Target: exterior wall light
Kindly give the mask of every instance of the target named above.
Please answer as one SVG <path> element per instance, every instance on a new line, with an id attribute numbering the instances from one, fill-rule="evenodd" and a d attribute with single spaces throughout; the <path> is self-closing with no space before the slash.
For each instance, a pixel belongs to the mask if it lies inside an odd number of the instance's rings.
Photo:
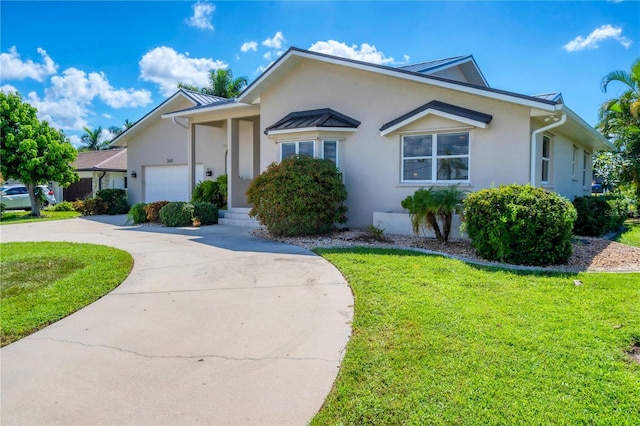
<path id="1" fill-rule="evenodd" d="M 132 171 L 131 173 L 131 177 L 134 178 L 138 177 L 137 176 L 137 175 L 136 171 Z"/>
<path id="2" fill-rule="evenodd" d="M 205 176 L 211 177 L 212 175 L 212 170 L 208 168 L 205 173 L 207 175 Z"/>

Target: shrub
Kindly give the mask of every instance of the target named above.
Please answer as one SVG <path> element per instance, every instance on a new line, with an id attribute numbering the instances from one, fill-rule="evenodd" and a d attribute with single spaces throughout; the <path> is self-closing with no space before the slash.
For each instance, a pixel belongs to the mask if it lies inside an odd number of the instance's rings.
<path id="1" fill-rule="evenodd" d="M 75 211 L 74 206 L 72 202 L 68 201 L 62 201 L 57 204 L 53 206 L 50 207 L 50 210 L 59 212 L 62 211 Z"/>
<path id="2" fill-rule="evenodd" d="M 465 192 L 459 189 L 458 185 L 454 185 L 447 187 L 439 188 L 419 189 L 411 196 L 406 197 L 401 203 L 402 207 L 409 211 L 414 234 L 418 235 L 421 228 L 425 227 L 434 231 L 437 240 L 441 242 L 448 242 L 451 230 L 453 213 L 461 209 L 465 194 Z M 437 218 L 441 220 L 443 228 L 441 232 Z"/>
<path id="3" fill-rule="evenodd" d="M 107 205 L 106 213 L 111 215 L 120 214 L 125 214 L 129 211 L 129 207 L 127 199 L 127 194 L 126 190 L 122 189 L 104 189 L 96 192 L 96 196 L 102 198 Z"/>
<path id="4" fill-rule="evenodd" d="M 128 215 L 129 219 L 135 224 L 145 223 L 147 221 L 147 217 L 145 209 L 146 203 L 135 203 L 130 209 Z"/>
<path id="5" fill-rule="evenodd" d="M 200 219 L 202 225 L 209 225 L 218 223 L 218 208 L 215 204 L 209 203 L 193 203 L 194 210 L 193 211 L 193 217 Z"/>
<path id="6" fill-rule="evenodd" d="M 159 214 L 161 221 L 165 226 L 170 227 L 187 226 L 191 224 L 194 210 L 193 204 L 184 202 L 169 202 L 160 209 Z"/>
<path id="7" fill-rule="evenodd" d="M 76 200 L 73 204 L 73 209 L 83 215 L 101 215 L 106 213 L 107 209 L 107 205 L 101 198 L 96 196 L 97 197 L 89 197 L 84 200 Z"/>
<path id="8" fill-rule="evenodd" d="M 3 215 L 6 209 L 6 207 L 4 203 L 0 203 L 0 216 Z"/>
<path id="9" fill-rule="evenodd" d="M 336 223 L 346 223 L 346 205 L 347 193 L 339 172 L 332 161 L 302 156 L 290 158 L 279 163 L 273 163 L 259 176 L 252 181 L 247 192 L 247 200 L 254 205 L 249 214 L 258 219 L 274 236 L 294 236 L 319 234 L 333 230 Z"/>
<path id="10" fill-rule="evenodd" d="M 159 201 L 146 204 L 144 208 L 145 209 L 146 217 L 148 222 L 156 223 L 160 223 L 161 219 L 159 213 L 161 209 L 169 203 L 168 201 Z"/>
<path id="11" fill-rule="evenodd" d="M 627 201 L 623 197 L 612 195 L 606 196 L 588 196 L 576 197 L 573 202 L 577 212 L 577 219 L 574 225 L 574 233 L 578 235 L 591 236 L 600 236 L 608 232 L 616 230 L 621 227 L 627 217 L 628 205 Z"/>
<path id="12" fill-rule="evenodd" d="M 218 206 L 222 206 L 222 196 L 220 191 L 218 181 L 213 181 L 208 180 L 199 182 L 193 190 L 192 194 L 191 203 L 212 203 Z"/>
<path id="13" fill-rule="evenodd" d="M 221 197 L 221 203 L 217 205 L 219 206 L 218 207 L 226 206 L 227 205 L 228 183 L 228 178 L 227 174 L 223 174 L 216 177 L 215 181 L 218 185 Z"/>
<path id="14" fill-rule="evenodd" d="M 573 225 L 576 218 L 576 210 L 568 200 L 554 193 L 547 192 L 542 189 L 519 185 L 509 185 L 479 191 L 468 196 L 464 204 L 465 228 L 478 255 L 486 259 L 518 264 L 533 265 L 545 265 L 565 263 L 572 254 L 572 246 L 571 242 Z"/>

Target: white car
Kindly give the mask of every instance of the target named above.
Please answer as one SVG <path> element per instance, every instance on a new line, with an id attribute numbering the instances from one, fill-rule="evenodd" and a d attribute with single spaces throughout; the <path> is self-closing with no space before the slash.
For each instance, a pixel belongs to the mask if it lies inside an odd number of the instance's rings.
<path id="1" fill-rule="evenodd" d="M 31 209 L 31 203 L 27 188 L 23 185 L 14 185 L 10 186 L 4 186 L 0 187 L 0 204 L 4 205 L 5 209 L 10 210 L 16 210 Z M 44 185 L 39 185 L 46 197 L 45 206 L 50 204 L 55 206 L 56 202 L 53 191 Z"/>

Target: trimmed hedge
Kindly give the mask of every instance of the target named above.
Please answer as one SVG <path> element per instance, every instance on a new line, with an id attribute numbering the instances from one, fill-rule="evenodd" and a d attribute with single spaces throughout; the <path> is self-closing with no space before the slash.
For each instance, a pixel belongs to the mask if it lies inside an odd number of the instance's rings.
<path id="1" fill-rule="evenodd" d="M 77 200 L 73 202 L 73 209 L 83 215 L 102 215 L 106 213 L 108 207 L 107 203 L 103 201 L 101 197 L 93 197 L 82 200 Z"/>
<path id="2" fill-rule="evenodd" d="M 560 195 L 527 185 L 503 185 L 498 188 L 486 189 L 470 194 L 465 201 L 465 228 L 478 255 L 486 259 L 516 264 L 544 266 L 554 264 L 566 263 L 572 253 L 572 231 L 577 213 L 571 202 Z"/>
<path id="3" fill-rule="evenodd" d="M 135 203 L 130 209 L 128 215 L 130 219 L 134 224 L 138 224 L 147 222 L 147 215 L 145 209 L 146 203 Z"/>
<path id="4" fill-rule="evenodd" d="M 145 210 L 147 221 L 153 223 L 160 223 L 161 219 L 159 213 L 161 209 L 169 203 L 168 201 L 159 201 L 146 204 L 144 208 Z"/>
<path id="5" fill-rule="evenodd" d="M 68 201 L 62 201 L 49 208 L 49 210 L 58 212 L 63 211 L 74 211 L 74 207 L 72 202 Z"/>
<path id="6" fill-rule="evenodd" d="M 96 196 L 101 198 L 107 205 L 106 213 L 110 215 L 121 214 L 126 214 L 129 210 L 129 206 L 127 198 L 127 194 L 126 190 L 122 189 L 104 189 L 96 192 Z"/>
<path id="7" fill-rule="evenodd" d="M 209 203 L 193 203 L 193 218 L 198 218 L 201 222 L 202 225 L 206 225 L 217 224 L 219 215 L 218 212 L 218 208 L 215 204 Z"/>
<path id="8" fill-rule="evenodd" d="M 223 196 L 220 190 L 219 183 L 216 181 L 206 180 L 198 183 L 193 190 L 192 194 L 191 203 L 212 203 L 217 206 L 221 206 L 223 202 Z"/>
<path id="9" fill-rule="evenodd" d="M 187 226 L 191 224 L 194 210 L 194 204 L 183 202 L 169 202 L 160 209 L 159 214 L 162 224 L 168 227 L 174 227 Z"/>
<path id="10" fill-rule="evenodd" d="M 255 217 L 275 236 L 295 236 L 321 234 L 335 229 L 336 223 L 346 223 L 346 205 L 347 193 L 340 173 L 332 161 L 302 156 L 296 156 L 278 163 L 273 163 L 259 176 L 252 181 L 247 192 L 247 200 L 254 205 L 250 212 L 250 216 Z"/>
<path id="11" fill-rule="evenodd" d="M 605 196 L 588 196 L 576 197 L 573 202 L 577 212 L 577 219 L 574 225 L 574 232 L 577 235 L 590 236 L 600 236 L 608 232 L 614 231 L 620 228 L 626 219 L 629 206 L 627 201 L 622 197 L 614 195 L 607 195 Z"/>

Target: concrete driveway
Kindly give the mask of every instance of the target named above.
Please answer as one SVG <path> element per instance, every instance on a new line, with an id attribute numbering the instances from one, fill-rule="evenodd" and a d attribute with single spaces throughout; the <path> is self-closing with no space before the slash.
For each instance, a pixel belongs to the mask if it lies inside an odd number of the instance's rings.
<path id="1" fill-rule="evenodd" d="M 342 275 L 329 263 L 305 249 L 254 238 L 245 229 L 221 225 L 189 229 L 123 226 L 126 217 L 118 216 L 1 226 L 1 241 L 67 241 L 105 244 L 131 252 L 136 263 L 129 277 L 111 293 L 86 308 L 22 340 L 1 349 L 1 424 L 139 424 L 235 424 L 306 424 L 320 408 L 335 379 L 351 329 L 353 297 Z"/>

